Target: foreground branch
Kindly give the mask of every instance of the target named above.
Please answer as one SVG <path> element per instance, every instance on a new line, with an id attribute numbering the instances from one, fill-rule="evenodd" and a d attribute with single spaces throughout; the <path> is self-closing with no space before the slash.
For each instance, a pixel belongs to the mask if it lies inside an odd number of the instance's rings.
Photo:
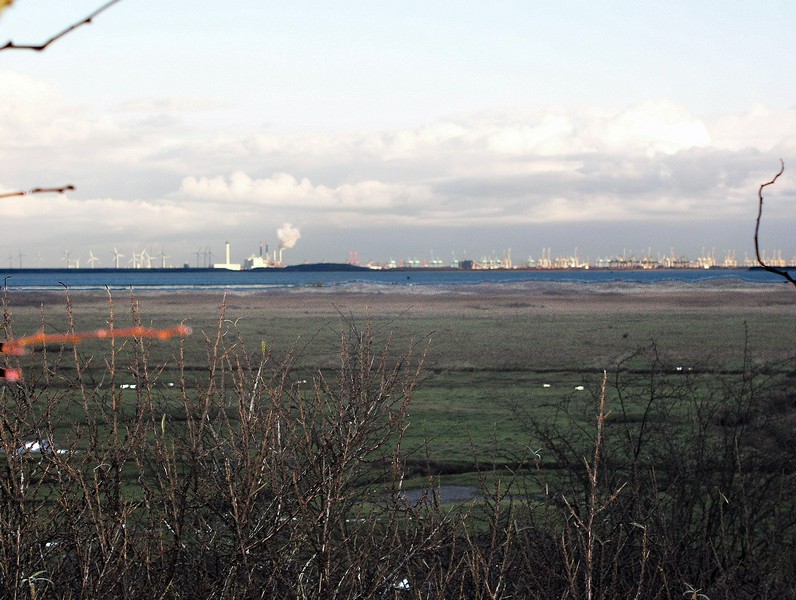
<path id="1" fill-rule="evenodd" d="M 781 166 L 779 172 L 775 175 L 771 181 L 765 183 L 760 186 L 758 195 L 759 199 L 759 205 L 754 237 L 755 251 L 757 261 L 763 269 L 770 272 L 778 275 L 784 278 L 796 287 L 796 280 L 785 270 L 779 269 L 765 264 L 761 257 L 758 238 L 763 204 L 763 189 L 768 186 L 774 184 L 784 171 L 784 161 L 780 158 Z"/>
<path id="2" fill-rule="evenodd" d="M 90 24 L 95 17 L 109 8 L 121 0 L 111 0 L 80 21 L 75 23 L 56 34 L 44 42 L 38 45 L 22 44 L 16 44 L 10 40 L 3 46 L 0 46 L 0 51 L 15 49 L 20 50 L 30 50 L 40 52 L 44 51 L 51 44 L 75 30 L 85 25 Z"/>
<path id="3" fill-rule="evenodd" d="M 20 196 L 25 196 L 40 193 L 63 193 L 67 191 L 74 191 L 75 187 L 72 185 L 66 185 L 66 186 L 55 188 L 34 188 L 26 190 L 4 193 L 0 193 L 0 198 L 6 198 Z"/>

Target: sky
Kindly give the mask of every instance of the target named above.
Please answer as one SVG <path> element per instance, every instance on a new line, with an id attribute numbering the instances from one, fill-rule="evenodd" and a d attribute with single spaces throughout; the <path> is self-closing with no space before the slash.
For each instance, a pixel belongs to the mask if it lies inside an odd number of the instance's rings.
<path id="1" fill-rule="evenodd" d="M 260 0 L 123 0 L 40 53 L 18 50 L 0 51 L 0 192 L 74 185 L 66 194 L 37 194 L 0 200 L 5 228 L 0 244 L 0 266 L 57 267 L 97 257 L 96 267 L 114 266 L 114 248 L 128 260 L 143 249 L 172 265 L 197 265 L 198 253 L 212 251 L 214 263 L 223 260 L 224 242 L 230 241 L 233 263 L 257 253 L 260 242 L 278 248 L 280 230 L 292 232 L 284 262 L 346 262 L 354 251 L 362 262 L 438 258 L 444 260 L 510 255 L 517 265 L 549 248 L 553 256 L 680 255 L 752 256 L 758 187 L 786 164 L 778 184 L 767 189 L 760 244 L 767 253 L 796 256 L 796 35 L 796 2 L 658 1 L 361 1 L 268 3 Z M 18 0 L 0 16 L 0 44 L 41 42 L 100 7 L 103 1 Z"/>

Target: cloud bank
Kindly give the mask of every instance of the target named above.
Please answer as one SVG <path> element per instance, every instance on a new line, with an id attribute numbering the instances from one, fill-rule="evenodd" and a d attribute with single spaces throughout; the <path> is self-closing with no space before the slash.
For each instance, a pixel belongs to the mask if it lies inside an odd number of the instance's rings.
<path id="1" fill-rule="evenodd" d="M 56 85 L 8 71 L 0 71 L 0 123 L 0 192 L 70 183 L 78 188 L 67 195 L 22 197 L 3 201 L 6 252 L 44 253 L 51 264 L 67 246 L 76 250 L 151 246 L 166 247 L 170 255 L 189 257 L 199 245 L 232 239 L 241 254 L 253 252 L 259 239 L 276 241 L 276 230 L 287 222 L 302 230 L 302 239 L 290 256 L 305 260 L 345 260 L 349 249 L 379 260 L 395 252 L 416 253 L 418 244 L 447 243 L 436 251 L 468 250 L 474 254 L 513 245 L 518 253 L 532 253 L 570 226 L 577 230 L 581 247 L 595 255 L 621 252 L 624 243 L 675 246 L 693 254 L 701 244 L 727 244 L 755 215 L 757 187 L 774 173 L 783 157 L 787 173 L 769 193 L 771 218 L 778 223 L 796 222 L 796 157 L 796 110 L 775 110 L 759 104 L 740 114 L 703 118 L 668 100 L 619 107 L 551 107 L 460 115 L 414 128 L 341 134 L 278 134 L 263 128 L 246 131 L 221 131 L 198 125 L 190 116 L 217 108 L 211 100 L 178 98 L 144 99 L 102 109 L 66 104 Z M 771 227 L 768 238 L 788 256 L 796 252 L 788 232 Z M 749 241 L 740 239 L 734 247 L 743 253 Z"/>

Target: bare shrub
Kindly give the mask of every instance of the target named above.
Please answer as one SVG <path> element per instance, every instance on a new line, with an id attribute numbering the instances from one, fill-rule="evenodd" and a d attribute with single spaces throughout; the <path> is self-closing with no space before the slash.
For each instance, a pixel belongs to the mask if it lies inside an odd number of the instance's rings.
<path id="1" fill-rule="evenodd" d="M 704 597 L 771 598 L 793 595 L 796 585 L 792 574 L 796 559 L 796 524 L 793 493 L 796 489 L 796 458 L 792 444 L 760 444 L 760 439 L 778 428 L 776 416 L 769 414 L 769 405 L 778 403 L 780 380 L 746 362 L 738 374 L 690 373 L 665 364 L 652 346 L 648 351 L 650 366 L 645 376 L 619 369 L 610 387 L 601 389 L 590 402 L 573 398 L 561 408 L 568 417 L 557 424 L 527 417 L 531 429 L 544 446 L 543 452 L 554 458 L 553 470 L 545 475 L 556 491 L 544 499 L 560 516 L 552 523 L 558 539 L 558 556 L 541 564 L 552 574 L 563 566 L 569 590 L 560 585 L 558 596 L 578 598 L 673 598 L 692 588 Z M 596 431 L 590 443 L 583 413 L 596 404 Z M 585 455 L 594 458 L 584 466 Z M 602 409 L 607 396 L 609 409 Z"/>
<path id="2" fill-rule="evenodd" d="M 478 494 L 468 502 L 445 503 L 433 478 L 419 500 L 410 503 L 405 492 L 404 431 L 424 358 L 410 343 L 397 353 L 390 336 L 348 319 L 341 322 L 336 370 L 296 368 L 295 350 L 278 359 L 262 343 L 252 351 L 222 307 L 217 329 L 204 339 L 206 362 L 201 373 L 183 341 L 170 346 L 174 355 L 166 361 L 159 340 L 110 338 L 83 348 L 45 347 L 28 357 L 6 357 L 6 367 L 24 369 L 24 379 L 0 389 L 0 596 L 12 598 L 612 598 L 769 598 L 793 596 L 796 538 L 796 458 L 785 418 L 793 401 L 776 371 L 746 360 L 736 373 L 677 371 L 652 347 L 624 361 L 587 394 L 561 398 L 552 414 L 518 412 L 534 445 L 509 465 L 498 456 L 473 458 L 481 467 Z M 4 329 L 11 338 L 11 310 L 4 304 Z M 135 324 L 143 321 L 134 298 L 129 311 Z M 113 299 L 109 297 L 109 326 L 116 322 Z M 68 328 L 75 329 L 67 295 Z"/>
<path id="3" fill-rule="evenodd" d="M 436 544 L 437 526 L 413 526 L 415 508 L 402 501 L 401 439 L 422 359 L 411 349 L 395 357 L 389 339 L 376 351 L 373 331 L 350 322 L 340 337 L 339 369 L 334 373 L 317 372 L 297 377 L 290 356 L 277 360 L 267 352 L 251 353 L 221 313 L 217 332 L 207 340 L 207 371 L 200 385 L 188 384 L 182 347 L 172 364 L 150 365 L 148 341 L 120 342 L 110 338 L 101 357 L 86 358 L 73 349 L 71 372 L 52 368 L 66 359 L 64 351 L 36 353 L 25 366 L 25 379 L 1 389 L 2 427 L 0 434 L 4 471 L 0 479 L 0 587 L 16 595 L 91 597 L 173 596 L 186 597 L 372 597 L 404 589 L 403 581 L 419 554 Z M 53 451 L 23 451 L 31 439 L 46 442 Z M 122 391 L 118 380 L 135 381 Z M 172 387 L 163 378 L 177 378 Z"/>

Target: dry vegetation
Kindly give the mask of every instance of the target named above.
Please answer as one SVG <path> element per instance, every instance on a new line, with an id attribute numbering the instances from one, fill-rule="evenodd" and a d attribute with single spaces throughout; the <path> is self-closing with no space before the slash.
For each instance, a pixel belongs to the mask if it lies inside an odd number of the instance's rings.
<path id="1" fill-rule="evenodd" d="M 796 592 L 796 457 L 794 457 L 793 362 L 752 361 L 752 350 L 743 346 L 761 334 L 757 321 L 745 329 L 728 307 L 714 306 L 721 318 L 734 320 L 730 345 L 741 353 L 732 369 L 677 372 L 661 346 L 642 343 L 644 315 L 655 314 L 649 305 L 631 314 L 622 300 L 472 295 L 451 315 L 451 298 L 435 313 L 426 300 L 417 314 L 396 303 L 388 309 L 372 298 L 280 302 L 277 298 L 230 297 L 207 332 L 182 342 L 108 341 L 73 348 L 47 347 L 21 359 L 25 380 L 0 390 L 0 588 L 5 598 L 791 598 Z M 478 397 L 492 452 L 471 446 L 479 490 L 473 500 L 448 504 L 432 484 L 424 494 L 408 495 L 407 476 L 434 451 L 412 440 L 412 414 L 433 404 L 434 396 L 422 400 L 423 382 L 433 387 L 453 371 L 459 378 L 478 360 L 478 348 L 462 348 L 462 338 L 480 344 L 481 368 L 498 368 L 503 361 L 522 362 L 525 348 L 492 337 L 508 313 L 523 323 L 521 331 L 573 326 L 573 340 L 592 331 L 580 318 L 600 303 L 614 315 L 608 324 L 591 322 L 599 335 L 610 335 L 615 347 L 594 347 L 566 353 L 567 373 L 576 373 L 581 353 L 591 353 L 593 374 L 598 363 L 613 360 L 603 385 L 592 374 L 582 394 L 553 393 L 546 405 L 512 402 L 512 421 L 528 434 L 526 447 L 505 461 L 493 426 L 491 407 Z M 6 296 L 5 332 L 25 328 L 27 334 L 38 318 L 49 328 L 81 328 L 145 322 L 146 306 L 157 304 L 156 319 L 186 312 L 187 303 L 146 297 L 119 311 L 112 301 L 64 306 L 63 294 L 37 314 L 25 308 L 25 296 Z M 679 315 L 705 315 L 683 295 L 668 306 Z M 423 328 L 433 316 L 440 329 L 430 344 Z M 285 347 L 289 333 L 305 327 L 298 343 Z M 503 343 L 504 354 L 484 350 Z M 770 346 L 767 359 L 785 352 Z"/>

